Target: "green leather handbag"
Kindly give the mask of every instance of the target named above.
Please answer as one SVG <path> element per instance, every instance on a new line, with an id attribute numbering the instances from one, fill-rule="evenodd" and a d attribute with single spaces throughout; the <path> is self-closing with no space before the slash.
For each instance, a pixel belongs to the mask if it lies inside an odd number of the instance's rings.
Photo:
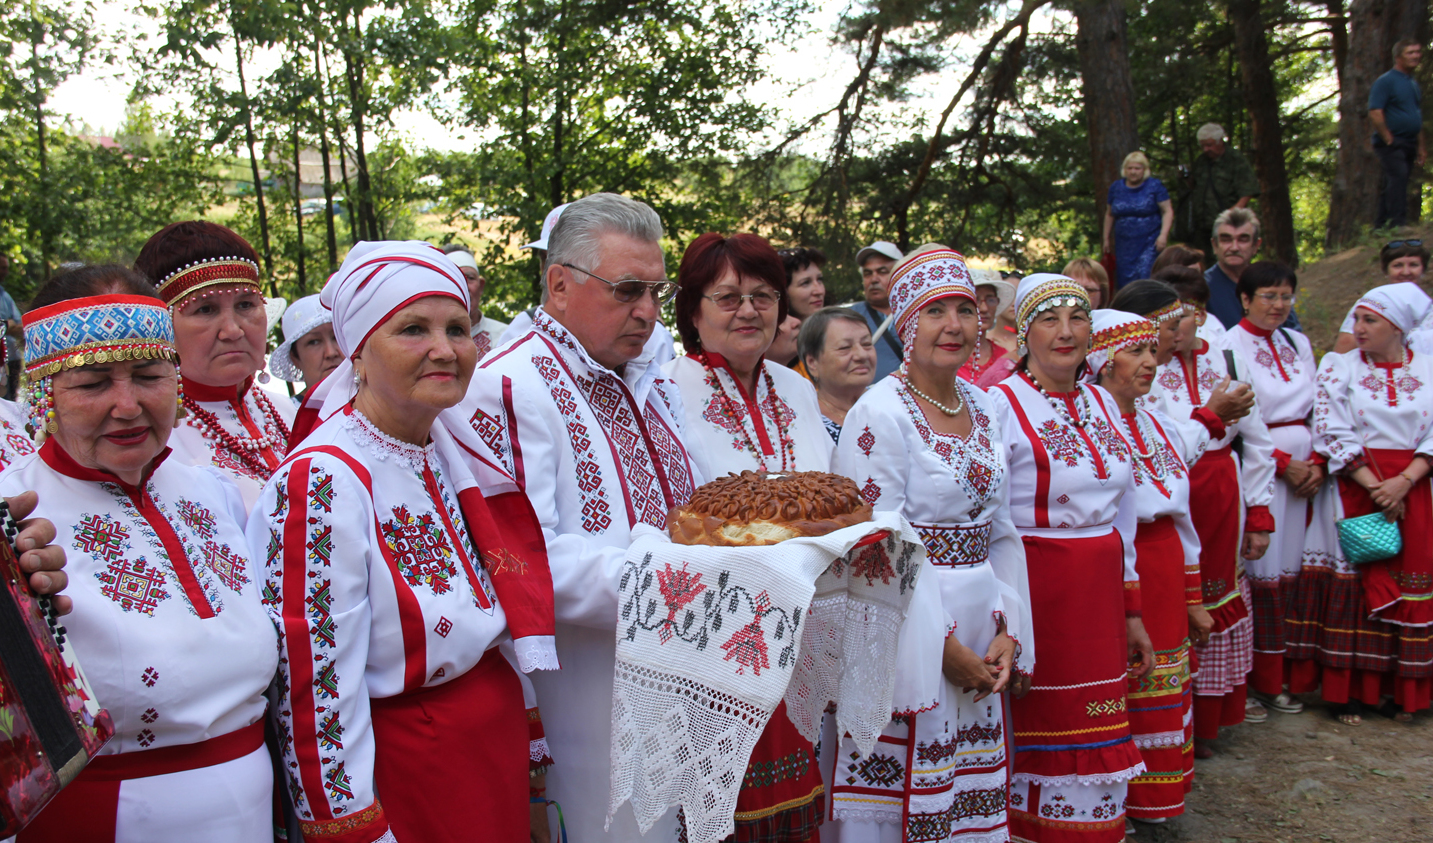
<path id="1" fill-rule="evenodd" d="M 1366 515 L 1342 519 L 1336 522 L 1340 547 L 1346 560 L 1352 565 L 1360 565 L 1388 559 L 1401 552 L 1403 544 L 1398 522 L 1388 520 L 1382 512 L 1376 512 Z"/>

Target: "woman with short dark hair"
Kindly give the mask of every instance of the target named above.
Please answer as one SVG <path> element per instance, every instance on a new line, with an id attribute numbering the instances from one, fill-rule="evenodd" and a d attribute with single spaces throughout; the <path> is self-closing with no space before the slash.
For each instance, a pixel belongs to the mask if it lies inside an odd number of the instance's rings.
<path id="1" fill-rule="evenodd" d="M 823 421 L 834 442 L 838 438 L 847 413 L 873 382 L 875 370 L 875 349 L 868 323 L 862 316 L 845 307 L 827 307 L 817 311 L 803 323 L 798 339 L 798 355 L 817 393 Z"/>
<path id="2" fill-rule="evenodd" d="M 776 250 L 759 235 L 706 233 L 693 240 L 681 260 L 675 304 L 676 324 L 687 353 L 663 368 L 679 389 L 684 413 L 684 445 L 702 477 L 715 478 L 747 470 L 778 472 L 830 470 L 832 447 L 812 384 L 792 370 L 765 359 L 780 324 L 787 319 L 786 274 Z M 813 747 L 792 725 L 783 703 L 775 712 L 753 751 L 745 783 L 737 798 L 736 841 L 766 840 L 803 841 L 815 834 L 823 813 L 825 794 Z M 796 771 L 787 776 L 772 776 L 759 772 L 777 768 Z"/>

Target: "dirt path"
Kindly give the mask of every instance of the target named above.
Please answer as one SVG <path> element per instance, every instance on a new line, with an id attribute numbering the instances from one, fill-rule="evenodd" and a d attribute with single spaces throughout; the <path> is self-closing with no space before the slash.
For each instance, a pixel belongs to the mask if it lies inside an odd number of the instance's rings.
<path id="1" fill-rule="evenodd" d="M 1133 843 L 1405 843 L 1433 841 L 1433 714 L 1421 712 L 1412 724 L 1399 724 L 1376 714 L 1367 714 L 1361 727 L 1347 727 L 1334 720 L 1314 694 L 1302 696 L 1306 709 L 1299 715 L 1270 714 L 1269 722 L 1224 729 L 1213 760 L 1197 762 L 1194 788 L 1187 798 L 1187 814 L 1157 827 L 1137 823 Z"/>

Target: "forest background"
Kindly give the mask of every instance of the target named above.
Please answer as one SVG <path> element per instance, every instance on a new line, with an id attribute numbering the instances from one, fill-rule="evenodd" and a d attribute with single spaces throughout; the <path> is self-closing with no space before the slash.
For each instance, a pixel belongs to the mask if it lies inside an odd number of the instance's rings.
<path id="1" fill-rule="evenodd" d="M 270 292 L 293 298 L 317 291 L 356 239 L 413 238 L 469 244 L 485 269 L 488 312 L 503 318 L 537 301 L 537 263 L 517 245 L 535 239 L 548 209 L 597 190 L 616 191 L 650 202 L 666 224 L 671 275 L 687 242 L 704 231 L 757 230 L 778 245 L 816 245 L 827 251 L 828 302 L 859 295 L 851 255 L 871 240 L 947 243 L 979 261 L 1025 271 L 1060 266 L 1069 256 L 1097 254 L 1106 193 L 1128 151 L 1143 149 L 1173 196 L 1199 150 L 1194 133 L 1205 121 L 1219 122 L 1257 169 L 1266 254 L 1295 264 L 1368 239 L 1380 180 L 1366 112 L 1368 93 L 1400 37 L 1428 38 L 1428 0 L 851 0 L 832 26 L 819 24 L 815 0 L 407 0 L 125 0 L 119 4 L 144 26 L 108 25 L 104 6 L 61 0 L 0 0 L 0 249 L 13 263 L 7 286 L 20 302 L 63 262 L 130 261 L 147 237 L 167 222 L 201 216 L 234 226 L 255 245 Z M 53 106 L 54 91 L 73 77 L 100 72 L 123 81 L 128 93 L 123 126 L 94 126 Z M 764 60 L 814 30 L 839 60 L 799 85 L 773 89 Z M 415 113 L 465 141 L 456 152 L 404 137 L 396 125 Z M 1415 215 L 1424 212 L 1421 176 L 1413 183 Z M 1426 90 L 1433 73 L 1431 59 L 1417 73 Z"/>

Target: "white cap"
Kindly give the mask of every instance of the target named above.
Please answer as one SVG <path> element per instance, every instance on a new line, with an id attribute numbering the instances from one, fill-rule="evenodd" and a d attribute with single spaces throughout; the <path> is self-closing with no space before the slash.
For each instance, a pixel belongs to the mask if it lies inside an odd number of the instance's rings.
<path id="1" fill-rule="evenodd" d="M 887 241 L 876 241 L 859 251 L 856 256 L 855 263 L 859 268 L 865 259 L 874 253 L 898 262 L 902 260 L 904 256 L 902 252 L 894 243 Z"/>
<path id="2" fill-rule="evenodd" d="M 447 257 L 456 265 L 460 268 L 470 268 L 480 273 L 480 269 L 474 256 L 469 252 L 465 250 L 456 250 L 446 253 Z"/>
<path id="3" fill-rule="evenodd" d="M 570 203 L 557 206 L 549 212 L 544 220 L 539 239 L 519 247 L 523 249 L 540 249 L 546 251 L 548 247 L 548 240 L 553 229 L 562 213 Z"/>
<path id="4" fill-rule="evenodd" d="M 293 361 L 290 352 L 295 342 L 316 328 L 332 321 L 332 312 L 321 304 L 319 294 L 314 294 L 296 300 L 284 313 L 282 319 L 284 339 L 270 355 L 269 370 L 277 377 L 290 382 L 303 382 L 303 374 Z"/>

